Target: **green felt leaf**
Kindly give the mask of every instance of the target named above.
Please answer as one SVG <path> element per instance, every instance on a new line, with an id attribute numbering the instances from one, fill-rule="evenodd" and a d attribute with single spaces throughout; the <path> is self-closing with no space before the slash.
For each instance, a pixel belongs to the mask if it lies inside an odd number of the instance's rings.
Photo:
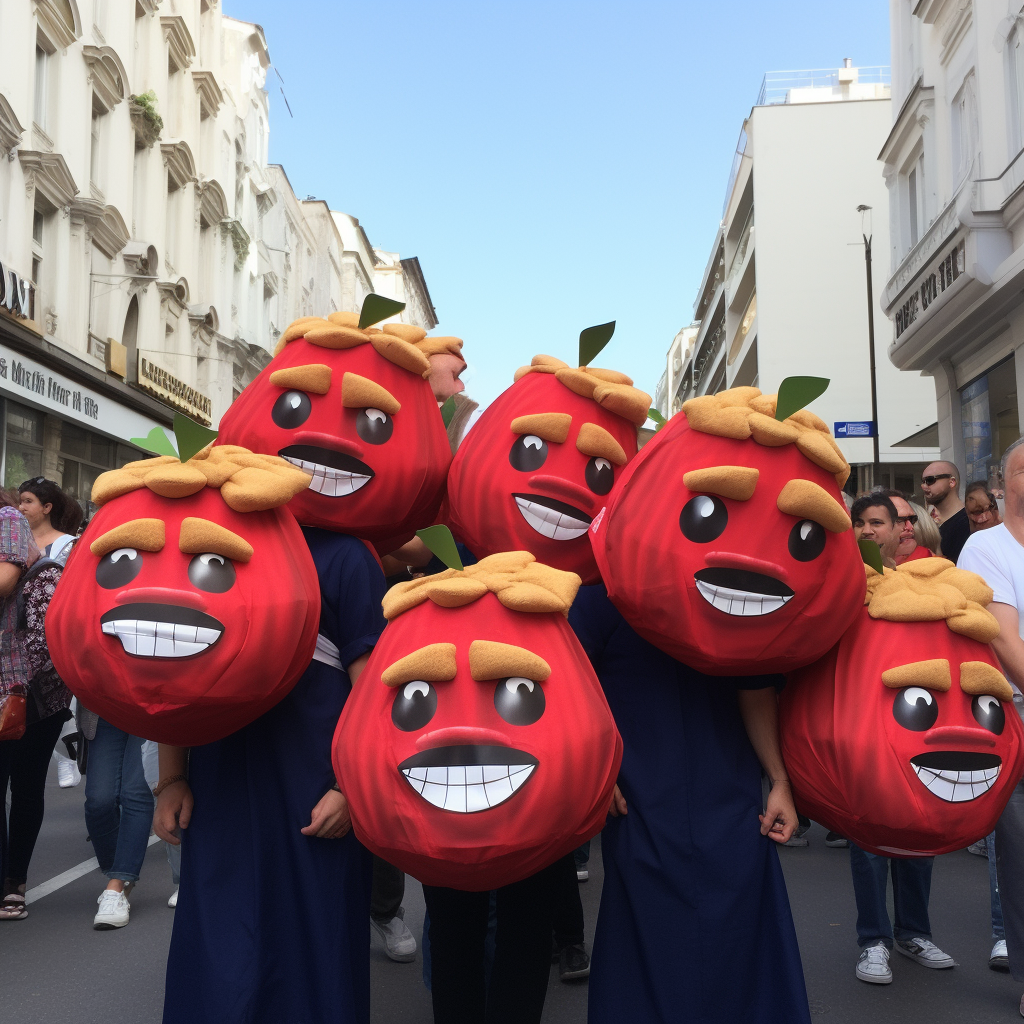
<path id="1" fill-rule="evenodd" d="M 656 423 L 655 432 L 656 432 L 666 425 L 667 419 L 656 409 L 652 407 L 648 411 L 648 417 Z"/>
<path id="2" fill-rule="evenodd" d="M 180 413 L 175 413 L 173 422 L 179 457 L 182 463 L 189 461 L 192 457 L 216 439 L 217 431 L 204 427 L 188 417 Z"/>
<path id="3" fill-rule="evenodd" d="M 456 412 L 456 404 L 453 396 L 450 396 L 441 407 L 441 413 L 444 424 L 447 430 Z"/>
<path id="4" fill-rule="evenodd" d="M 426 545 L 448 568 L 460 570 L 464 569 L 454 538 L 446 525 L 435 525 L 430 527 L 416 531 L 416 534 Z"/>
<path id="5" fill-rule="evenodd" d="M 829 379 L 825 378 L 806 376 L 795 376 L 785 378 L 779 388 L 777 404 L 776 419 L 782 421 L 794 413 L 804 408 L 826 391 L 830 383 Z"/>
<path id="6" fill-rule="evenodd" d="M 177 457 L 178 454 L 163 428 L 154 426 L 145 438 L 129 438 L 130 443 L 145 450 L 161 456 L 168 456 Z"/>
<path id="7" fill-rule="evenodd" d="M 587 366 L 600 353 L 610 340 L 615 331 L 616 321 L 587 328 L 580 333 L 579 340 L 579 363 L 580 367 Z"/>
<path id="8" fill-rule="evenodd" d="M 371 326 L 396 314 L 405 309 L 406 304 L 371 292 L 363 301 L 358 326 L 361 330 Z"/>
<path id="9" fill-rule="evenodd" d="M 878 544 L 871 540 L 862 537 L 858 542 L 863 562 L 872 567 L 876 571 L 881 574 L 884 570 L 884 566 L 882 561 L 881 550 Z"/>

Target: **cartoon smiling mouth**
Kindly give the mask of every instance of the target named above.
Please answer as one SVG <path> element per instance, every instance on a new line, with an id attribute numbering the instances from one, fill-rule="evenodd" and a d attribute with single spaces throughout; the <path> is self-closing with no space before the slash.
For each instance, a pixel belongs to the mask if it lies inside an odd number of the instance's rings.
<path id="1" fill-rule="evenodd" d="M 694 574 L 697 588 L 703 598 L 718 610 L 734 616 L 759 616 L 769 614 L 781 608 L 795 596 L 793 590 L 776 578 L 747 570 L 715 567 L 700 570 Z"/>
<path id="2" fill-rule="evenodd" d="M 944 801 L 953 803 L 971 801 L 983 795 L 995 784 L 1001 770 L 1001 758 L 996 755 L 958 751 L 933 751 L 911 758 L 911 764 L 918 778 L 932 794 Z"/>
<path id="3" fill-rule="evenodd" d="M 436 808 L 463 813 L 474 813 L 496 807 L 517 792 L 537 768 L 538 760 L 523 751 L 499 745 L 456 745 L 431 748 L 405 760 L 397 766 L 410 785 L 426 800 Z"/>
<path id="4" fill-rule="evenodd" d="M 539 494 L 521 493 L 512 495 L 520 511 L 527 523 L 537 532 L 550 539 L 561 540 L 571 540 L 585 535 L 592 521 L 583 511 L 569 504 Z"/>
<path id="5" fill-rule="evenodd" d="M 200 611 L 176 605 L 149 603 L 136 603 L 117 607 L 103 614 L 100 618 L 102 633 L 118 637 L 126 654 L 140 657 L 186 658 L 201 654 L 219 640 L 226 628 L 216 619 Z"/>
<path id="6" fill-rule="evenodd" d="M 313 477 L 308 489 L 329 497 L 343 497 L 353 493 L 371 481 L 375 473 L 369 466 L 357 459 L 344 453 L 312 445 L 292 445 L 280 450 L 277 454 Z"/>

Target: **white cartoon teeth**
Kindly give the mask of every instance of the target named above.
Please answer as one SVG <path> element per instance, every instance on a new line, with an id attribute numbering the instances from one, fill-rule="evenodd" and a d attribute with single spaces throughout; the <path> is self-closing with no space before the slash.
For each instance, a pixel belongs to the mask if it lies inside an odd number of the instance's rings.
<path id="1" fill-rule="evenodd" d="M 120 619 L 102 623 L 102 633 L 117 637 L 121 641 L 124 651 L 132 655 L 143 657 L 186 658 L 202 653 L 219 640 L 223 631 L 206 627 L 200 627 L 162 621 L 134 619 Z"/>
<path id="2" fill-rule="evenodd" d="M 952 770 L 928 768 L 911 763 L 915 772 L 920 780 L 932 794 L 944 801 L 953 803 L 970 801 L 981 796 L 993 786 L 1001 770 L 1001 765 L 982 770 Z"/>
<path id="3" fill-rule="evenodd" d="M 363 487 L 372 479 L 371 475 L 353 473 L 316 463 L 287 456 L 282 456 L 289 462 L 313 477 L 308 489 L 330 497 L 343 497 L 353 493 Z"/>
<path id="4" fill-rule="evenodd" d="M 517 496 L 515 500 L 523 517 L 534 530 L 549 539 L 562 540 L 571 540 L 583 536 L 587 533 L 590 524 L 576 517 L 568 515 L 542 504 Z"/>
<path id="5" fill-rule="evenodd" d="M 512 796 L 534 772 L 535 764 L 508 765 L 509 764 L 477 765 L 403 768 L 402 773 L 412 787 L 425 799 L 436 808 L 464 813 L 472 813 L 496 807 Z"/>
<path id="6" fill-rule="evenodd" d="M 719 610 L 734 616 L 757 616 L 769 614 L 781 608 L 791 599 L 793 595 L 783 596 L 757 593 L 730 588 L 697 580 L 696 585 L 702 597 L 709 603 Z"/>

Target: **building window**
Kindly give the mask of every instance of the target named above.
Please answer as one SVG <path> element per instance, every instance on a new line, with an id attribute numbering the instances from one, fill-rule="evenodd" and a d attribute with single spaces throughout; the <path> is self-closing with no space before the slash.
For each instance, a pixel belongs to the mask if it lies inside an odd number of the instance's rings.
<path id="1" fill-rule="evenodd" d="M 34 121 L 41 128 L 45 129 L 47 122 L 47 90 L 50 54 L 39 40 L 36 45 L 35 61 L 34 110 Z"/>
<path id="2" fill-rule="evenodd" d="M 49 223 L 53 211 L 37 207 L 33 213 L 33 221 L 31 251 L 32 255 L 31 266 L 32 279 L 34 287 L 33 296 L 33 309 L 29 317 L 34 320 L 36 308 L 41 308 L 42 298 L 45 294 L 47 283 L 44 279 L 46 272 L 46 266 L 45 257 Z"/>
<path id="3" fill-rule="evenodd" d="M 6 433 L 5 488 L 16 488 L 27 479 L 42 475 L 43 453 L 44 417 L 41 413 L 9 400 L 6 404 Z"/>
<path id="4" fill-rule="evenodd" d="M 90 157 L 90 180 L 92 185 L 98 189 L 102 190 L 102 127 L 105 110 L 94 95 L 92 107 Z"/>
<path id="5" fill-rule="evenodd" d="M 919 150 L 917 154 L 905 167 L 904 171 L 900 176 L 900 204 L 903 214 L 901 218 L 904 241 L 904 252 L 908 251 L 918 243 L 927 226 L 925 195 L 925 172 L 923 151 Z"/>
<path id="6" fill-rule="evenodd" d="M 1006 49 L 1008 83 L 1011 149 L 1015 154 L 1024 144 L 1024 39 L 1020 30 L 1015 29 L 1008 41 Z"/>
<path id="7" fill-rule="evenodd" d="M 951 136 L 952 168 L 954 185 L 958 185 L 968 174 L 975 160 L 978 146 L 977 111 L 975 93 L 975 78 L 973 70 L 967 77 L 953 101 L 951 111 Z"/>
<path id="8" fill-rule="evenodd" d="M 1015 360 L 1012 356 L 960 390 L 962 431 L 965 449 L 966 482 L 982 480 L 998 486 L 999 463 L 1005 449 L 1020 436 L 1017 398 Z"/>

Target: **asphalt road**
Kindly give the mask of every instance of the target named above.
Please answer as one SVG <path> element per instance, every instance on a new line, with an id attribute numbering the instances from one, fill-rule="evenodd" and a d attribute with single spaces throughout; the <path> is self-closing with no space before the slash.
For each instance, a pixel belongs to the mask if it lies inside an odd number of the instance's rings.
<path id="1" fill-rule="evenodd" d="M 895 954 L 892 959 L 894 982 L 889 986 L 871 986 L 855 980 L 855 914 L 847 852 L 824 847 L 824 831 L 814 826 L 809 848 L 781 850 L 802 952 L 813 1020 L 828 1024 L 959 1024 L 1020 1022 L 1017 1006 L 1024 987 L 986 967 L 991 944 L 986 860 L 960 852 L 937 859 L 933 880 L 931 910 L 934 941 L 960 962 L 954 970 L 931 971 Z M 156 1024 L 161 1018 L 165 958 L 174 912 L 164 905 L 173 887 L 161 843 L 150 847 L 141 880 L 133 894 L 130 926 L 117 931 L 95 932 L 90 925 L 103 880 L 95 869 L 32 903 L 27 920 L 0 923 L 0 961 L 3 979 L 0 1020 L 29 1024 L 73 1021 L 77 1024 Z M 83 788 L 59 790 L 53 769 L 47 791 L 47 816 L 32 865 L 31 887 L 42 884 L 92 857 L 82 817 Z M 429 996 L 421 982 L 421 963 L 395 964 L 387 959 L 378 940 L 371 940 L 372 1024 L 431 1024 Z M 585 1024 L 587 983 L 561 984 L 553 967 L 544 1024 Z M 601 882 L 599 844 L 595 844 L 590 881 L 581 887 L 590 941 L 597 914 Z M 422 928 L 423 900 L 417 882 L 408 880 L 405 918 L 418 936 Z M 673 921 L 657 923 L 671 942 Z"/>

